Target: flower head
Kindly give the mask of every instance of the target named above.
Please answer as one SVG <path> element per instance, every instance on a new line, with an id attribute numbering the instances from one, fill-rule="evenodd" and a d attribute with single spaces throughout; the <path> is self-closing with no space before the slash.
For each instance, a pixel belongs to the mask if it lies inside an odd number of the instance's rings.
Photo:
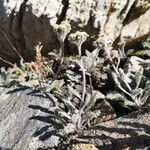
<path id="1" fill-rule="evenodd" d="M 62 23 L 58 25 L 59 24 L 54 25 L 54 30 L 57 35 L 57 36 L 59 40 L 64 42 L 65 39 L 67 35 L 71 30 L 71 26 L 67 21 L 63 21 Z"/>
<path id="2" fill-rule="evenodd" d="M 70 34 L 68 39 L 70 42 L 71 43 L 77 46 L 78 47 L 78 51 L 80 57 L 81 55 L 81 48 L 82 44 L 86 41 L 88 36 L 89 36 L 86 32 L 82 32 L 78 31 L 77 32 Z"/>
<path id="3" fill-rule="evenodd" d="M 82 32 L 78 31 L 77 32 L 70 34 L 68 40 L 73 44 L 77 46 L 78 46 L 87 40 L 88 35 L 89 36 L 86 32 Z"/>

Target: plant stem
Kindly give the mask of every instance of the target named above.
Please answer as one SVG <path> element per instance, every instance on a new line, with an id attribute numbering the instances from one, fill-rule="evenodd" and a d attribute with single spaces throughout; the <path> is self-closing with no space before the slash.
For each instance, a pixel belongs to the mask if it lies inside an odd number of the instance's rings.
<path id="1" fill-rule="evenodd" d="M 2 29 L 0 27 L 0 31 L 4 36 L 14 51 L 20 58 L 21 59 L 23 59 L 24 60 L 22 56 L 20 54 L 12 43 L 9 39 L 8 37 Z"/>
<path id="2" fill-rule="evenodd" d="M 78 53 L 80 59 L 82 55 L 81 50 L 82 43 L 80 45 L 79 43 L 78 49 Z"/>
<path id="3" fill-rule="evenodd" d="M 0 56 L 0 60 L 6 63 L 7 64 L 8 64 L 13 67 L 16 66 L 10 62 L 6 60 L 1 57 Z"/>
<path id="4" fill-rule="evenodd" d="M 59 54 L 60 58 L 63 58 L 64 56 L 64 41 L 60 40 L 60 44 L 61 46 Z"/>
<path id="5" fill-rule="evenodd" d="M 86 88 L 86 75 L 85 70 L 86 69 L 82 68 L 83 78 L 83 87 L 82 100 L 84 101 L 85 100 Z"/>
<path id="6" fill-rule="evenodd" d="M 80 63 L 78 63 L 82 71 L 83 81 L 83 86 L 82 99 L 83 107 L 81 103 L 80 105 L 79 116 L 78 120 L 77 125 L 78 130 L 80 130 L 82 126 L 82 121 L 81 123 L 82 117 L 83 112 L 84 114 L 83 110 L 85 105 L 85 101 L 86 89 L 86 71 L 85 71 L 83 63 L 81 57 L 80 59 Z"/>

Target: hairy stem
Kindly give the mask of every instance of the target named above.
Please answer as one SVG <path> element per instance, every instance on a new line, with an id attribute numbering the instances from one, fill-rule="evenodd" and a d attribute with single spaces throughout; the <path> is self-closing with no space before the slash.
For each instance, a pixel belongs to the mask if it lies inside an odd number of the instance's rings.
<path id="1" fill-rule="evenodd" d="M 61 46 L 59 54 L 60 58 L 63 58 L 64 56 L 64 41 L 60 40 L 60 44 Z"/>
<path id="2" fill-rule="evenodd" d="M 1 57 L 0 56 L 0 60 L 7 64 L 11 65 L 9 66 L 15 67 L 13 66 L 15 65 L 10 62 L 6 60 Z"/>
<path id="3" fill-rule="evenodd" d="M 4 36 L 14 51 L 20 58 L 21 59 L 25 60 L 23 58 L 17 50 L 8 37 L 2 29 L 0 27 L 0 31 Z"/>
<path id="4" fill-rule="evenodd" d="M 79 43 L 78 49 L 78 53 L 80 59 L 82 55 L 81 50 L 82 43 L 80 45 Z"/>
<path id="5" fill-rule="evenodd" d="M 85 69 L 82 70 L 83 76 L 83 87 L 82 100 L 84 101 L 85 100 L 86 88 L 86 76 Z"/>

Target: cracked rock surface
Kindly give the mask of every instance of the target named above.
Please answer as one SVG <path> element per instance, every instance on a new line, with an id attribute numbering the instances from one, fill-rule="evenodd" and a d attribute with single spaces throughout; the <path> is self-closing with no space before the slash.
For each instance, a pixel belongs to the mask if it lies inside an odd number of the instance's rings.
<path id="1" fill-rule="evenodd" d="M 44 46 L 45 52 L 51 51 L 52 47 L 58 46 L 57 39 L 55 34 L 53 30 L 53 25 L 61 23 L 64 20 L 69 20 L 72 26 L 72 33 L 78 30 L 82 30 L 86 32 L 90 35 L 86 49 L 90 48 L 89 45 L 92 45 L 94 40 L 99 36 L 106 35 L 113 41 L 114 45 L 126 43 L 130 43 L 135 42 L 140 39 L 144 39 L 148 35 L 150 31 L 150 5 L 149 0 L 142 0 L 138 1 L 134 0 L 126 0 L 122 1 L 118 0 L 88 0 L 84 1 L 74 0 L 64 0 L 66 1 L 58 0 L 0 0 L 0 28 L 4 31 L 21 54 L 28 58 L 34 54 L 34 47 L 40 40 Z M 7 56 L 11 60 L 18 58 L 12 50 L 6 39 L 1 32 L 0 35 L 0 52 L 1 56 Z"/>
<path id="2" fill-rule="evenodd" d="M 49 136 L 48 132 L 49 130 L 53 131 L 51 126 L 50 124 L 51 120 L 49 114 L 48 108 L 52 105 L 50 101 L 43 97 L 35 94 L 33 95 L 32 91 L 15 88 L 11 89 L 6 89 L 0 88 L 0 141 L 0 149 L 3 148 L 13 149 L 20 150 L 35 149 L 39 147 L 45 145 L 43 146 L 49 145 L 46 140 Z"/>
<path id="3" fill-rule="evenodd" d="M 38 92 L 29 89 L 14 87 L 10 88 L 0 88 L 0 149 L 15 150 L 36 150 L 41 147 L 43 150 L 50 149 L 58 150 L 58 145 L 61 141 L 59 135 L 57 131 L 61 130 L 62 126 L 58 123 L 54 122 L 51 112 L 49 109 L 54 104 L 42 94 Z M 83 150 L 87 149 L 91 150 L 104 149 L 114 149 L 118 150 L 120 149 L 124 149 L 128 147 L 135 149 L 143 149 L 150 146 L 150 109 L 150 105 L 140 110 L 132 113 L 126 116 L 115 119 L 98 124 L 89 129 L 84 131 L 83 135 L 78 138 L 78 143 L 72 145 L 72 149 L 77 150 Z"/>

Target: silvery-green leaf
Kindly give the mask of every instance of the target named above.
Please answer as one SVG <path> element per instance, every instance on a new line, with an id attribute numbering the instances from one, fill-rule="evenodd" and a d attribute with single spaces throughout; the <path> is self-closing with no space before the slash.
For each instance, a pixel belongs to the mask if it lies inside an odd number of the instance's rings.
<path id="1" fill-rule="evenodd" d="M 1 73 L 4 72 L 6 73 L 7 72 L 5 68 L 3 67 L 0 68 Z"/>
<path id="2" fill-rule="evenodd" d="M 23 86 L 29 87 L 33 87 L 39 84 L 40 83 L 35 83 L 37 84 L 27 81 L 29 82 L 24 82 L 26 81 L 18 83 Z"/>
<path id="3" fill-rule="evenodd" d="M 85 113 L 84 114 L 82 118 L 82 124 L 88 124 L 86 125 L 90 126 L 90 121 L 91 121 L 99 116 L 100 116 L 101 112 L 100 110 L 95 110 L 97 111 L 88 111 Z"/>
<path id="4" fill-rule="evenodd" d="M 88 110 L 88 108 L 90 108 L 93 102 L 94 103 L 96 103 L 92 101 L 94 100 L 93 98 L 91 102 L 91 97 L 92 97 L 90 93 L 87 93 L 86 95 L 85 102 L 83 107 L 84 111 Z"/>
<path id="5" fill-rule="evenodd" d="M 72 116 L 72 122 L 75 124 L 77 124 L 79 116 L 79 113 L 74 113 Z"/>
<path id="6" fill-rule="evenodd" d="M 73 110 L 74 112 L 76 110 L 75 106 L 73 104 L 70 100 L 69 97 L 67 98 L 64 96 L 57 93 L 57 96 L 63 101 L 65 105 L 67 105 L 68 108 Z"/>
<path id="7" fill-rule="evenodd" d="M 124 107 L 133 106 L 135 106 L 135 103 L 131 101 L 127 100 L 125 100 L 124 103 Z"/>
<path id="8" fill-rule="evenodd" d="M 87 49 L 86 51 L 86 56 L 90 57 L 91 55 L 91 54 Z"/>
<path id="9" fill-rule="evenodd" d="M 57 109 L 60 109 L 57 107 L 50 107 L 48 110 L 54 113 Z"/>
<path id="10" fill-rule="evenodd" d="M 92 53 L 92 54 L 94 58 L 98 57 L 98 54 L 100 50 L 98 49 L 94 49 Z"/>
<path id="11" fill-rule="evenodd" d="M 69 116 L 65 111 L 59 110 L 58 109 L 58 114 L 62 117 L 64 117 L 70 120 L 71 120 L 70 114 Z"/>
<path id="12" fill-rule="evenodd" d="M 93 90 L 92 92 L 93 92 L 93 95 L 95 95 L 95 99 L 104 99 L 105 98 L 105 95 L 100 92 L 101 91 Z M 95 94 L 96 94 L 96 95 Z"/>
<path id="13" fill-rule="evenodd" d="M 74 72 L 70 70 L 66 70 L 66 74 L 67 73 L 71 75 L 74 75 Z"/>
<path id="14" fill-rule="evenodd" d="M 150 96 L 150 85 L 147 85 L 147 86 L 144 91 L 145 91 L 144 94 L 143 98 L 144 97 Z"/>
<path id="15" fill-rule="evenodd" d="M 22 57 L 20 60 L 20 65 L 23 70 L 25 70 L 25 66 L 26 68 L 24 61 Z"/>
<path id="16" fill-rule="evenodd" d="M 49 52 L 48 55 L 57 57 L 57 54 L 53 52 Z"/>
<path id="17" fill-rule="evenodd" d="M 120 49 L 118 49 L 119 55 L 121 59 L 123 59 L 127 57 L 127 56 L 124 50 L 124 46 Z"/>
<path id="18" fill-rule="evenodd" d="M 150 84 L 150 80 L 147 80 L 145 86 L 145 88 L 149 88 Z"/>
<path id="19" fill-rule="evenodd" d="M 47 64 L 46 67 L 46 68 L 49 73 L 54 74 L 54 72 L 51 67 L 50 68 Z"/>
<path id="20" fill-rule="evenodd" d="M 94 90 L 91 92 L 93 92 L 92 95 L 88 93 L 87 93 L 84 106 L 84 111 L 86 111 L 90 109 L 94 106 L 97 99 L 104 99 L 105 97 L 103 94 L 98 91 Z"/>
<path id="21" fill-rule="evenodd" d="M 74 89 L 69 85 L 67 85 L 69 92 L 76 96 L 77 97 L 81 100 L 82 100 L 80 93 L 76 90 Z"/>
<path id="22" fill-rule="evenodd" d="M 119 68 L 119 71 L 121 79 L 122 80 L 126 83 L 130 83 L 131 81 L 130 77 L 126 74 L 125 74 L 123 69 Z"/>
<path id="23" fill-rule="evenodd" d="M 88 94 L 87 95 L 84 106 L 83 109 L 84 107 L 84 111 L 88 111 L 90 109 L 95 105 L 96 100 L 95 96 L 96 98 L 96 93 L 92 95 Z"/>
<path id="24" fill-rule="evenodd" d="M 79 80 L 81 77 L 81 76 L 70 70 L 67 70 L 66 73 L 67 77 L 72 81 L 79 82 Z"/>
<path id="25" fill-rule="evenodd" d="M 88 68 L 89 67 L 89 63 L 92 61 L 90 59 L 88 63 L 86 59 L 88 58 L 84 56 L 81 58 L 81 61 L 76 60 L 78 61 L 76 61 L 77 65 L 82 69 L 80 70 L 84 70 Z"/>
<path id="26" fill-rule="evenodd" d="M 120 82 L 118 78 L 118 76 L 113 70 L 112 73 L 111 73 L 114 81 L 118 87 L 119 85 L 120 87 Z"/>
<path id="27" fill-rule="evenodd" d="M 51 89 L 55 89 L 59 90 L 64 84 L 64 80 L 63 79 L 61 80 L 56 80 L 51 83 Z"/>
<path id="28" fill-rule="evenodd" d="M 58 107 L 53 107 L 53 109 L 48 109 L 54 111 L 54 113 L 56 113 L 61 117 L 63 118 L 64 117 L 68 119 L 71 119 L 70 115 L 68 115 L 65 111 Z"/>
<path id="29" fill-rule="evenodd" d="M 111 100 L 118 101 L 125 101 L 126 99 L 126 97 L 119 93 L 115 92 L 110 92 L 112 93 L 108 93 L 106 96 L 106 98 Z"/>
<path id="30" fill-rule="evenodd" d="M 136 90 L 139 86 L 141 82 L 143 74 L 144 69 L 143 68 L 139 69 L 139 71 L 135 74 L 136 88 L 135 88 Z"/>
<path id="31" fill-rule="evenodd" d="M 68 79 L 71 79 L 69 80 L 74 81 L 78 83 L 79 82 L 79 78 L 78 78 L 75 76 L 67 74 Z"/>
<path id="32" fill-rule="evenodd" d="M 137 89 L 136 89 L 132 91 L 132 95 L 136 97 L 142 94 L 143 93 L 143 89 L 139 88 Z"/>

